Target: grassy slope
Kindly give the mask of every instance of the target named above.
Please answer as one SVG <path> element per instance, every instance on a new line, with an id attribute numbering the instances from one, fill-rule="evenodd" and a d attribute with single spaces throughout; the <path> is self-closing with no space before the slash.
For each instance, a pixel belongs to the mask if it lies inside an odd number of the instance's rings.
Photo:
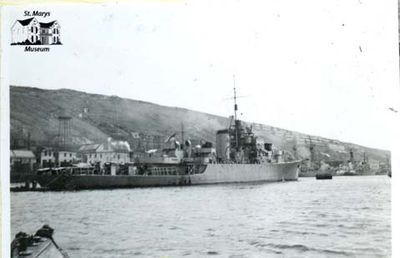
<path id="1" fill-rule="evenodd" d="M 50 144 L 48 139 L 55 143 L 59 124 L 57 119 L 59 115 L 67 115 L 72 117 L 71 126 L 71 134 L 74 144 L 80 144 L 105 140 L 109 137 L 117 137 L 128 140 L 131 132 L 142 132 L 166 136 L 181 130 L 181 123 L 184 124 L 186 137 L 215 141 L 215 130 L 226 128 L 230 119 L 180 108 L 160 106 L 155 104 L 116 97 L 91 94 L 70 90 L 44 90 L 36 88 L 11 86 L 10 90 L 11 116 L 11 140 L 21 137 L 30 131 L 32 140 L 39 144 Z M 309 157 L 309 136 L 303 134 L 263 125 L 253 125 L 256 134 L 268 141 L 272 142 L 279 147 L 293 152 L 293 146 L 296 146 L 298 154 L 304 158 Z M 323 155 L 320 153 L 327 153 L 336 159 L 348 159 L 350 147 L 354 150 L 357 159 L 361 159 L 361 155 L 365 151 L 370 159 L 384 161 L 388 152 L 313 136 L 312 141 L 316 145 L 317 155 Z M 337 150 L 331 146 L 343 146 L 343 150 Z"/>

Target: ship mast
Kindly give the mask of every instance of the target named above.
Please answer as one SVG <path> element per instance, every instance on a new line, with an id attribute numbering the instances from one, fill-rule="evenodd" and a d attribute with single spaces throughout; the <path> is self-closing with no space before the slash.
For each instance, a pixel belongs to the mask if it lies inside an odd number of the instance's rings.
<path id="1" fill-rule="evenodd" d="M 235 79 L 235 75 L 233 75 L 234 91 L 234 119 L 236 123 L 237 117 L 237 111 L 238 109 L 236 101 L 236 94 Z"/>
<path id="2" fill-rule="evenodd" d="M 181 124 L 181 135 L 182 147 L 184 143 L 184 125 L 182 121 Z"/>
<path id="3" fill-rule="evenodd" d="M 233 75 L 234 91 L 234 119 L 235 125 L 234 123 L 235 132 L 235 136 L 236 150 L 240 149 L 239 148 L 238 130 L 237 113 L 238 107 L 236 101 L 236 94 L 235 79 L 235 75 Z"/>

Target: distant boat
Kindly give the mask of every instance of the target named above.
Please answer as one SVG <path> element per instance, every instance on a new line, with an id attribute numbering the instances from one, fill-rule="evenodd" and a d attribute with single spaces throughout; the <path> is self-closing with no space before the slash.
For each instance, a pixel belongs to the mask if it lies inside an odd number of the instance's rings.
<path id="1" fill-rule="evenodd" d="M 34 235 L 29 235 L 24 232 L 19 232 L 15 237 L 11 244 L 11 258 L 69 258 L 68 254 L 59 247 L 53 239 L 53 235 L 54 229 L 53 229 L 47 225 L 45 225 L 37 231 Z"/>
<path id="2" fill-rule="evenodd" d="M 322 172 L 324 173 L 317 173 L 316 175 L 316 179 L 319 180 L 332 179 L 332 174 L 327 172 Z"/>
<path id="3" fill-rule="evenodd" d="M 308 136 L 308 143 L 305 139 L 305 143 L 308 144 L 310 156 L 308 159 L 304 159 L 301 164 L 300 166 L 299 177 L 315 177 L 318 172 L 320 168 L 319 160 L 316 159 L 316 154 L 315 152 L 316 146 L 313 142 L 311 136 Z"/>

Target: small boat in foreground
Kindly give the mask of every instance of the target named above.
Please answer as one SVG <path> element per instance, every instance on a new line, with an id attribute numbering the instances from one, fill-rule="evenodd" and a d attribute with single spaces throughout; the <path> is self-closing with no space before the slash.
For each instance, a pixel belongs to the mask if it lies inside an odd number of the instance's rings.
<path id="1" fill-rule="evenodd" d="M 25 232 L 21 232 L 17 233 L 14 239 L 11 244 L 11 258 L 69 258 L 69 257 L 56 243 L 53 238 L 54 229 L 53 229 L 47 225 L 45 225 L 37 231 L 34 235 L 29 235 Z"/>

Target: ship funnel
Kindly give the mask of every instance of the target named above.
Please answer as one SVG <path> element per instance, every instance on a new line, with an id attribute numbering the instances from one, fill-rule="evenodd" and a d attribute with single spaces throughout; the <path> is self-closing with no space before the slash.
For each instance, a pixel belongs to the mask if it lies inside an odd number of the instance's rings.
<path id="1" fill-rule="evenodd" d="M 107 149 L 110 150 L 111 148 L 111 143 L 112 139 L 113 138 L 109 137 L 107 139 Z"/>
<path id="2" fill-rule="evenodd" d="M 223 130 L 221 130 L 217 131 L 216 138 L 216 151 L 217 159 L 221 161 L 228 160 L 229 160 L 230 152 L 230 141 L 229 130 L 227 129 Z"/>
<path id="3" fill-rule="evenodd" d="M 191 158 L 192 147 L 191 149 L 192 144 L 190 140 L 186 140 L 184 145 L 186 150 L 187 156 L 189 158 Z"/>

